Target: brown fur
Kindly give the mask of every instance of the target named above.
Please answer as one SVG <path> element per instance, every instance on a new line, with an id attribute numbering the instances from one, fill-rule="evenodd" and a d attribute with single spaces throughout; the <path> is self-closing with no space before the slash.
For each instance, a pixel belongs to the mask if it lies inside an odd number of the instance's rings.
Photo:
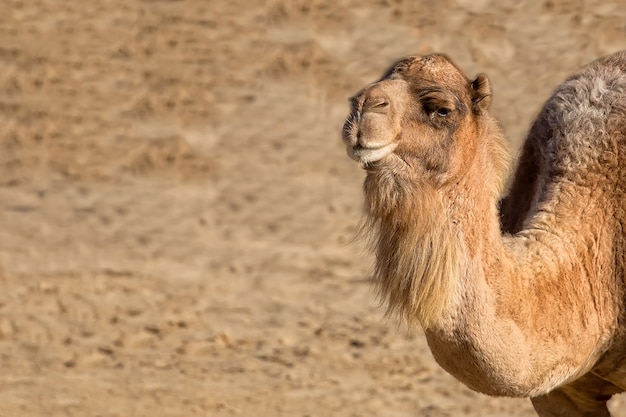
<path id="1" fill-rule="evenodd" d="M 503 202 L 500 216 L 497 207 L 508 173 L 509 160 L 503 136 L 487 110 L 492 96 L 489 81 L 483 74 L 470 81 L 445 55 L 406 58 L 394 65 L 382 79 L 357 94 L 342 134 L 350 155 L 368 171 L 364 186 L 369 229 L 376 255 L 375 279 L 389 311 L 397 311 L 409 322 L 422 324 L 436 361 L 471 388 L 490 394 L 533 397 L 539 415 L 604 415 L 610 394 L 626 389 L 626 329 L 624 325 L 624 231 L 626 195 L 626 100 L 626 53 L 620 53 L 591 64 L 562 84 L 545 106 L 531 130 L 509 196 Z M 602 394 L 584 388 L 599 378 L 606 386 Z M 516 235 L 501 235 L 500 219 L 503 229 Z"/>
<path id="2" fill-rule="evenodd" d="M 375 272 L 381 297 L 386 300 L 388 313 L 399 311 L 409 324 L 422 323 L 426 325 L 440 315 L 449 302 L 448 296 L 451 290 L 450 278 L 458 275 L 459 250 L 451 236 L 450 226 L 442 215 L 445 212 L 443 202 L 437 192 L 427 184 L 416 182 L 407 182 L 406 178 L 389 176 L 389 171 L 374 170 L 368 176 L 364 185 L 367 212 L 371 214 L 363 229 L 369 231 L 376 230 L 371 243 L 376 253 L 377 260 Z M 412 220 L 408 224 L 396 219 L 408 217 Z M 407 195 L 420 195 L 420 199 L 410 199 Z M 410 213 L 420 213 L 419 217 L 410 215 Z M 375 192 L 382 189 L 386 190 L 381 193 Z"/>

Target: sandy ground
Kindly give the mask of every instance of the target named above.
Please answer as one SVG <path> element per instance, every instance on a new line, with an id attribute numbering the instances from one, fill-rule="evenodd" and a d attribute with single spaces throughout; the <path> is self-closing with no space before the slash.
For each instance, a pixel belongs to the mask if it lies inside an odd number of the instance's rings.
<path id="1" fill-rule="evenodd" d="M 519 2 L 518 7 L 487 0 L 410 1 L 406 0 L 274 0 L 98 1 L 3 0 L 0 11 L 0 416 L 429 416 L 533 416 L 528 400 L 490 398 L 471 392 L 438 368 L 419 332 L 410 333 L 383 317 L 368 286 L 371 258 L 360 243 L 350 243 L 361 214 L 361 172 L 346 156 L 338 133 L 348 109 L 346 98 L 377 77 L 397 57 L 440 50 L 449 54 L 470 74 L 488 72 L 495 88 L 493 107 L 515 149 L 544 99 L 562 78 L 584 62 L 626 47 L 626 9 L 621 1 L 571 1 Z M 619 396 L 612 404 L 616 416 L 626 416 L 626 400 Z"/>

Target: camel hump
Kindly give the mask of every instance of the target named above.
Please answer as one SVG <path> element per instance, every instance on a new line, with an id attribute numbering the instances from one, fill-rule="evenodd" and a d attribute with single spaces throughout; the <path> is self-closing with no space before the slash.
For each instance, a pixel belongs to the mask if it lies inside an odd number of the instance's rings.
<path id="1" fill-rule="evenodd" d="M 604 114 L 608 118 L 613 108 L 626 104 L 626 51 L 619 52 L 599 59 L 584 67 L 566 80 L 561 86 L 557 88 L 553 97 L 554 107 L 563 107 L 563 111 L 574 113 L 580 112 L 585 113 L 591 113 L 595 110 L 604 110 L 609 112 Z"/>
<path id="2" fill-rule="evenodd" d="M 618 161 L 618 156 L 626 151 L 626 137 L 623 133 L 626 129 L 626 50 L 603 58 L 599 59 L 584 67 L 561 84 L 544 106 L 530 132 L 530 138 L 534 137 L 548 165 L 557 173 L 580 171 L 605 171 L 612 166 L 617 167 L 625 161 Z M 588 172 L 583 178 L 591 178 Z"/>
<path id="3" fill-rule="evenodd" d="M 607 56 L 598 59 L 590 64 L 590 66 L 598 65 L 602 67 L 615 67 L 620 68 L 622 72 L 626 72 L 626 49 Z"/>

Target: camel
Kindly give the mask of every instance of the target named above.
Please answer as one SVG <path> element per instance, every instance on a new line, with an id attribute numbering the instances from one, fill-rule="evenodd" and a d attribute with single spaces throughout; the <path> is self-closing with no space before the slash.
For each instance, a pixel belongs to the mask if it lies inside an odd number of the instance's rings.
<path id="1" fill-rule="evenodd" d="M 349 156 L 364 168 L 365 229 L 376 257 L 373 277 L 388 313 L 403 317 L 410 326 L 422 327 L 434 358 L 440 366 L 470 388 L 489 395 L 530 398 L 538 416 L 610 416 L 606 403 L 613 395 L 626 390 L 626 147 L 626 50 L 590 63 L 567 79 L 545 103 L 526 140 L 512 182 L 508 183 L 512 162 L 502 130 L 488 110 L 492 94 L 489 78 L 482 73 L 471 81 L 446 55 L 412 56 L 396 62 L 380 79 L 351 98 L 351 110 L 341 133 Z M 508 187 L 510 194 L 501 200 Z"/>

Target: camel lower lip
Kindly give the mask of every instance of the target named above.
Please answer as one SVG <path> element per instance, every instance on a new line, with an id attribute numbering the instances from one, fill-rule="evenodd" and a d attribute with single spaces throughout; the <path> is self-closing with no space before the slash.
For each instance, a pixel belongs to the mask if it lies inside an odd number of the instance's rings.
<path id="1" fill-rule="evenodd" d="M 391 153 L 395 149 L 396 145 L 392 143 L 381 146 L 373 147 L 365 147 L 358 145 L 354 147 L 348 147 L 348 155 L 353 159 L 359 162 L 364 163 L 369 163 L 377 161 L 383 158 Z"/>

